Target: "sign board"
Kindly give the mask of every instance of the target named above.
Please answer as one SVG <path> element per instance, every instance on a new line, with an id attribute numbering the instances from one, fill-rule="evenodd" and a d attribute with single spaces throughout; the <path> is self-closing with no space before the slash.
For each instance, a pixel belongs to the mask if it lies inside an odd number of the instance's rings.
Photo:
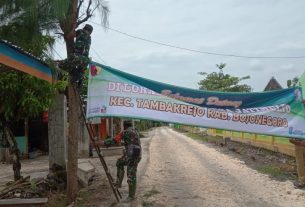
<path id="1" fill-rule="evenodd" d="M 127 117 L 139 119 L 145 119 L 190 125 L 239 131 L 305 139 L 305 114 L 301 88 L 297 87 L 274 91 L 257 93 L 234 93 L 216 92 L 197 90 L 174 86 L 150 80 L 120 71 L 116 69 L 93 62 L 89 71 L 87 111 L 87 118 L 104 117 Z"/>

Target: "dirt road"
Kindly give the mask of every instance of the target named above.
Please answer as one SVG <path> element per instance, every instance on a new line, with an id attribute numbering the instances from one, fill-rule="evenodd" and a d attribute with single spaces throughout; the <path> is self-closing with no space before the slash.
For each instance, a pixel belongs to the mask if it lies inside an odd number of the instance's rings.
<path id="1" fill-rule="evenodd" d="M 300 206 L 305 207 L 305 190 L 294 189 L 293 185 L 290 181 L 282 182 L 271 179 L 267 176 L 247 167 L 244 163 L 237 159 L 221 153 L 214 148 L 191 139 L 167 127 L 162 127 L 154 130 L 150 133 L 152 137 L 149 150 L 149 159 L 146 170 L 140 178 L 138 193 L 137 206 L 222 206 L 256 206 L 260 207 L 277 206 L 291 206 L 295 207 Z"/>

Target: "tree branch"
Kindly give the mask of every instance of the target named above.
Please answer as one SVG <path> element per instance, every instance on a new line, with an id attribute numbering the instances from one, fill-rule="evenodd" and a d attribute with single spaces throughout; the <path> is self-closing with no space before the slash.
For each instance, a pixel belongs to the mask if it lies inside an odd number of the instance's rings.
<path id="1" fill-rule="evenodd" d="M 81 24 L 85 22 L 92 17 L 92 16 L 94 12 L 99 6 L 99 4 L 97 4 L 97 6 L 92 10 L 91 11 L 92 0 L 90 0 L 86 10 L 86 16 L 82 19 L 77 21 L 76 27 L 77 27 Z M 82 14 L 81 16 L 83 16 Z"/>
<path id="2" fill-rule="evenodd" d="M 80 0 L 77 8 L 76 16 L 78 19 L 79 15 L 80 9 L 84 1 L 85 0 Z"/>
<path id="3" fill-rule="evenodd" d="M 57 35 L 64 36 L 64 33 L 56 32 L 58 33 L 54 33 Z"/>

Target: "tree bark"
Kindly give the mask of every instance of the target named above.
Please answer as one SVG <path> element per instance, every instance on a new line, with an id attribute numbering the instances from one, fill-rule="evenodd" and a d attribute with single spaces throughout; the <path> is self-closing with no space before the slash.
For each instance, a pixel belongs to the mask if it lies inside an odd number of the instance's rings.
<path id="1" fill-rule="evenodd" d="M 67 163 L 67 198 L 69 203 L 72 203 L 76 198 L 78 191 L 77 171 L 78 163 L 77 159 L 78 149 L 78 137 L 77 122 L 79 121 L 78 116 L 78 108 L 79 108 L 73 87 L 73 83 L 71 81 L 71 74 L 69 79 L 68 90 L 68 103 L 69 107 L 68 116 L 69 124 L 67 150 L 68 150 L 67 157 L 68 162 Z M 68 14 L 66 19 L 60 22 L 60 26 L 64 34 L 64 38 L 66 43 L 67 55 L 68 58 L 73 54 L 74 50 L 74 35 L 76 27 L 77 17 L 77 12 L 78 0 L 70 0 L 70 6 Z M 67 68 L 70 70 L 73 68 Z"/>
<path id="2" fill-rule="evenodd" d="M 77 130 L 77 122 L 79 122 L 79 115 L 78 111 L 79 107 L 74 89 L 72 88 L 76 86 L 70 82 L 68 87 L 69 105 L 68 117 L 69 121 L 68 139 L 68 143 L 67 147 L 68 149 L 67 176 L 67 193 L 68 201 L 69 203 L 73 202 L 76 198 L 78 191 L 77 171 L 78 165 L 78 150 L 79 130 Z"/>
<path id="3" fill-rule="evenodd" d="M 21 175 L 21 169 L 20 156 L 20 152 L 18 148 L 17 143 L 13 134 L 9 127 L 8 128 L 7 124 L 4 124 L 4 135 L 8 142 L 10 146 L 9 149 L 11 156 L 12 154 L 13 159 L 13 163 L 14 179 L 16 181 L 22 178 Z"/>

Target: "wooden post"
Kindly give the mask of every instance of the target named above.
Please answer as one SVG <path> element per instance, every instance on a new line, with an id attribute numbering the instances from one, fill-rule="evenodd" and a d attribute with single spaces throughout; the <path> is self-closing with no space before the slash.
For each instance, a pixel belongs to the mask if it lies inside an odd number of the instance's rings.
<path id="1" fill-rule="evenodd" d="M 295 154 L 297 167 L 298 179 L 300 185 L 305 185 L 305 140 L 293 139 L 288 140 L 295 145 Z"/>
<path id="2" fill-rule="evenodd" d="M 254 134 L 254 140 L 256 143 L 257 138 L 257 134 Z"/>
<path id="3" fill-rule="evenodd" d="M 114 125 L 113 121 L 113 117 L 111 117 L 110 124 L 111 122 L 110 127 L 110 135 L 112 139 L 114 136 L 114 130 L 113 123 Z"/>
<path id="4" fill-rule="evenodd" d="M 272 139 L 271 144 L 274 145 L 275 143 L 275 137 L 273 136 L 271 136 Z"/>
<path id="5" fill-rule="evenodd" d="M 29 149 L 29 122 L 27 117 L 24 121 L 24 130 L 26 142 L 26 149 L 25 153 L 27 154 L 28 157 Z"/>
<path id="6" fill-rule="evenodd" d="M 244 132 L 241 132 L 241 139 L 244 139 Z"/>

